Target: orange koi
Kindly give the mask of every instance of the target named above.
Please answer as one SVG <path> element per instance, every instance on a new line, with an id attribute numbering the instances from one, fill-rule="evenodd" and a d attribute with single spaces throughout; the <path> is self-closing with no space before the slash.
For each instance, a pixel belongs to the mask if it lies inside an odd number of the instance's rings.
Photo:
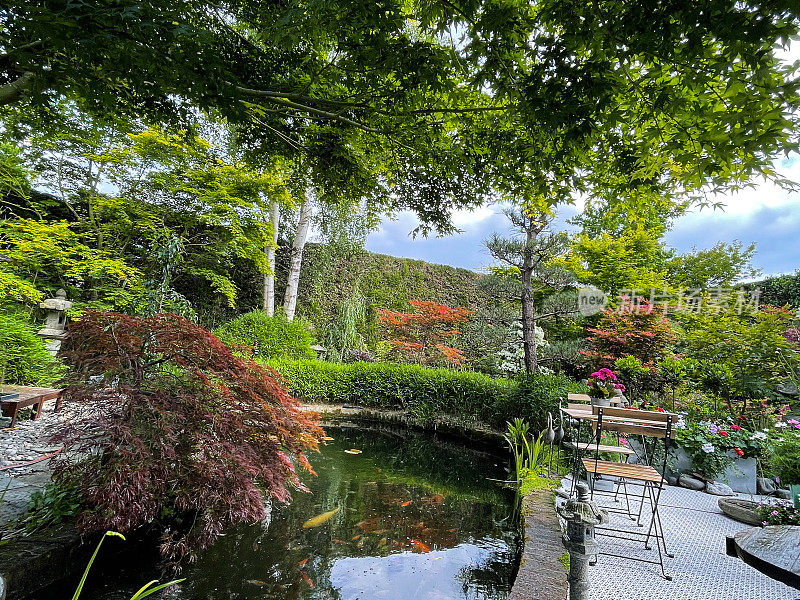
<path id="1" fill-rule="evenodd" d="M 410 541 L 412 545 L 422 552 L 427 553 L 431 551 L 429 546 L 428 546 L 422 542 L 414 539 L 411 539 Z"/>
<path id="2" fill-rule="evenodd" d="M 402 503 L 401 504 L 402 507 L 405 507 L 411 504 L 412 502 L 412 500 L 409 500 Z"/>
<path id="3" fill-rule="evenodd" d="M 304 559 L 298 563 L 299 567 L 301 567 L 301 568 L 307 563 L 309 559 L 307 558 L 305 559 Z"/>
<path id="4" fill-rule="evenodd" d="M 303 579 L 311 588 L 315 588 L 315 585 L 309 576 L 303 571 L 301 571 L 300 574 Z"/>
<path id="5" fill-rule="evenodd" d="M 361 534 L 359 534 L 354 536 L 353 535 L 352 540 L 358 540 L 361 536 Z"/>

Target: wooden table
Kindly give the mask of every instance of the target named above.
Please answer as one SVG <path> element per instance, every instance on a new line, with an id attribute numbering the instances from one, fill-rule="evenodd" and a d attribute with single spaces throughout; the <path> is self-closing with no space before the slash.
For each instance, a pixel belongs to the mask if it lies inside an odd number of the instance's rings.
<path id="1" fill-rule="evenodd" d="M 0 387 L 0 393 L 18 394 L 16 397 L 0 401 L 3 416 L 12 418 L 11 427 L 15 425 L 19 410 L 27 407 L 32 406 L 34 411 L 34 419 L 38 419 L 41 414 L 41 410 L 45 401 L 56 399 L 56 411 L 61 408 L 63 397 L 63 389 L 30 387 L 24 386 L 13 386 L 5 385 Z"/>
<path id="2" fill-rule="evenodd" d="M 728 537 L 728 555 L 738 555 L 743 561 L 769 576 L 790 586 L 800 589 L 800 526 L 783 525 L 779 526 L 756 527 L 738 532 L 734 535 L 732 540 Z"/>

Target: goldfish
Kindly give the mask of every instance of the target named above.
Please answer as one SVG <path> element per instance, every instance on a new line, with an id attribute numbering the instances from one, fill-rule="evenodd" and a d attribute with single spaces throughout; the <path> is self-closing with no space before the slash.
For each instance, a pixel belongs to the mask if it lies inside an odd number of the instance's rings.
<path id="1" fill-rule="evenodd" d="M 298 563 L 299 567 L 301 567 L 301 568 L 307 563 L 309 559 L 307 558 L 305 559 L 304 559 Z"/>
<path id="2" fill-rule="evenodd" d="M 355 455 L 360 454 L 363 452 L 361 450 L 355 449 L 349 449 L 344 451 L 345 453 Z"/>
<path id="3" fill-rule="evenodd" d="M 411 500 L 407 500 L 409 501 L 402 502 L 401 505 L 403 507 L 405 507 L 409 505 L 414 501 Z"/>
<path id="4" fill-rule="evenodd" d="M 262 580 L 247 580 L 246 583 L 260 587 L 263 587 L 268 585 L 268 583 Z"/>
<path id="5" fill-rule="evenodd" d="M 431 551 L 429 546 L 428 546 L 422 542 L 411 538 L 410 542 L 415 548 L 419 549 L 422 553 L 427 553 Z"/>
<path id="6" fill-rule="evenodd" d="M 385 537 L 378 542 L 378 547 L 382 547 L 386 545 L 388 541 L 389 540 Z"/>
<path id="7" fill-rule="evenodd" d="M 334 438 L 329 436 L 326 436 L 321 438 L 324 441 L 334 441 Z"/>
<path id="8" fill-rule="evenodd" d="M 315 586 L 313 582 L 309 576 L 303 571 L 301 571 L 300 574 L 304 581 L 312 588 L 316 587 Z"/>
<path id="9" fill-rule="evenodd" d="M 352 540 L 357 540 L 362 536 L 359 534 L 354 536 L 353 535 Z"/>
<path id="10" fill-rule="evenodd" d="M 303 523 L 302 528 L 310 528 L 317 527 L 323 524 L 333 517 L 342 507 L 337 507 L 337 508 L 319 515 L 310 519 Z"/>

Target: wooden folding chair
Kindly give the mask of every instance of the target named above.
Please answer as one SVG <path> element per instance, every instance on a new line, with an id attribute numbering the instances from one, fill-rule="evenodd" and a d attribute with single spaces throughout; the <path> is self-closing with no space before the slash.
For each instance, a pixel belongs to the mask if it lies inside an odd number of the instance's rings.
<path id="1" fill-rule="evenodd" d="M 678 419 L 678 415 L 653 411 L 636 411 L 603 407 L 594 407 L 593 414 L 597 420 L 593 422 L 594 430 L 595 458 L 584 458 L 582 464 L 591 478 L 590 487 L 593 496 L 595 492 L 595 482 L 598 476 L 614 477 L 623 484 L 628 505 L 627 515 L 631 517 L 627 488 L 628 484 L 642 487 L 642 492 L 637 523 L 641 526 L 641 513 L 646 497 L 649 501 L 651 512 L 650 523 L 646 534 L 635 531 L 627 531 L 628 536 L 621 535 L 610 528 L 595 528 L 599 535 L 627 539 L 634 539 L 638 536 L 644 537 L 645 548 L 650 550 L 650 539 L 655 538 L 659 557 L 658 561 L 636 557 L 604 552 L 602 554 L 660 565 L 663 577 L 668 580 L 672 579 L 664 567 L 664 556 L 674 557 L 667 549 L 664 532 L 658 507 L 664 479 L 662 474 L 665 470 L 670 443 L 674 440 L 676 431 L 674 426 Z M 651 465 L 655 455 L 655 445 L 649 455 L 648 464 L 621 463 L 599 459 L 602 433 L 604 429 L 630 435 L 642 436 L 644 449 L 646 446 L 645 437 L 655 441 L 663 440 L 664 448 L 664 455 L 661 473 Z M 615 498 L 619 491 L 618 485 Z"/>

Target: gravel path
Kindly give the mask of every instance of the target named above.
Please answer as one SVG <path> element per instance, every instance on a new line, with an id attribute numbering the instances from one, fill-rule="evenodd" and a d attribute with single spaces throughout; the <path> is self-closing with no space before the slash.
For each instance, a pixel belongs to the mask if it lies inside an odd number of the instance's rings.
<path id="1" fill-rule="evenodd" d="M 7 490 L 0 506 L 0 527 L 17 518 L 23 513 L 32 494 L 43 489 L 50 480 L 49 458 L 26 466 L 25 463 L 39 459 L 58 450 L 61 446 L 52 444 L 49 440 L 56 429 L 63 424 L 81 418 L 81 409 L 75 404 L 64 402 L 60 411 L 55 411 L 55 400 L 46 403 L 38 420 L 30 420 L 27 416 L 27 412 L 22 413 L 14 428 L 0 428 L 0 494 Z"/>
<path id="2" fill-rule="evenodd" d="M 800 591 L 770 578 L 736 558 L 727 556 L 725 552 L 725 538 L 749 527 L 724 515 L 716 503 L 720 497 L 679 487 L 665 486 L 659 504 L 659 510 L 665 530 L 667 547 L 676 557 L 665 559 L 665 567 L 673 578 L 672 582 L 661 578 L 660 566 L 640 562 L 601 555 L 596 565 L 590 568 L 591 587 L 590 600 L 800 600 Z M 611 537 L 598 536 L 601 551 L 652 559 L 657 559 L 656 550 L 646 551 L 641 543 L 636 544 Z M 610 514 L 610 526 L 620 529 L 637 529 L 625 515 Z M 607 496 L 595 495 L 598 504 L 619 507 Z M 568 478 L 563 485 L 569 490 Z M 749 499 L 759 499 L 749 496 L 739 495 Z"/>

